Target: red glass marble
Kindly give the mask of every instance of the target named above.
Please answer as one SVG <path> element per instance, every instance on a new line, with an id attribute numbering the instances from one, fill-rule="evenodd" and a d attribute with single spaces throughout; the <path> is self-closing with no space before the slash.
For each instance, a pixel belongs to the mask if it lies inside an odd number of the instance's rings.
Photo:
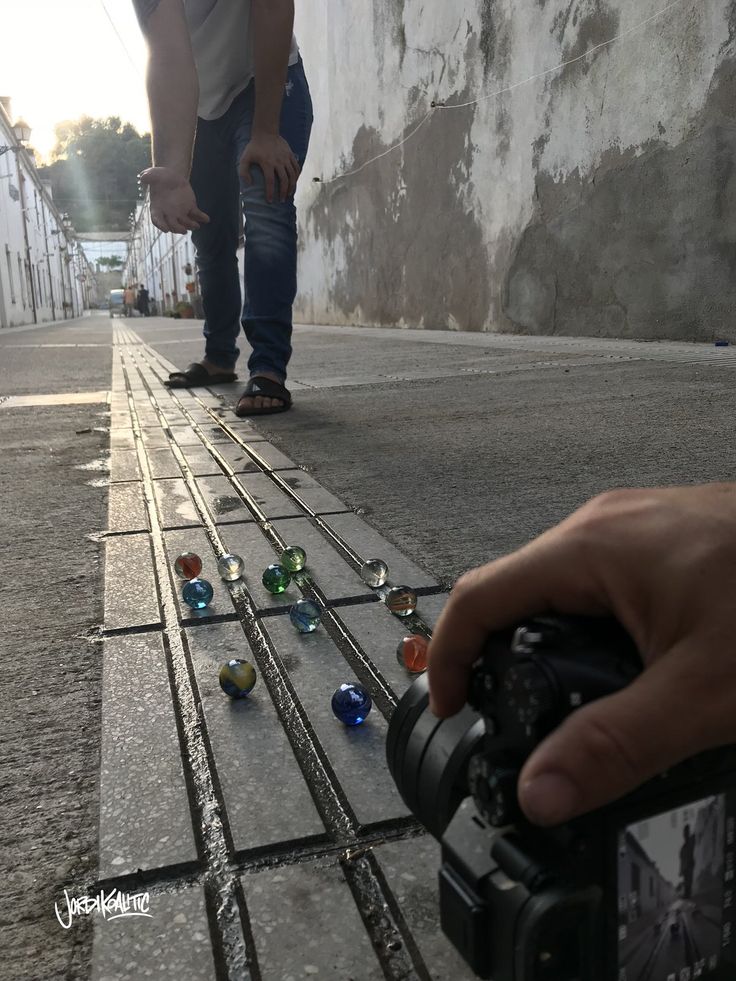
<path id="1" fill-rule="evenodd" d="M 190 580 L 198 577 L 202 569 L 202 560 L 196 553 L 190 552 L 186 552 L 179 555 L 174 562 L 174 567 L 177 574 L 181 579 Z"/>

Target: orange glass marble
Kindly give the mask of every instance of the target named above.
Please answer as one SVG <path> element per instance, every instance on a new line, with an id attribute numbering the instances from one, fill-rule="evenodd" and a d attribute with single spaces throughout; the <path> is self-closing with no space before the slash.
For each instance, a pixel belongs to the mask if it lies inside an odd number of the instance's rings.
<path id="1" fill-rule="evenodd" d="M 427 661 L 428 641 L 423 635 L 414 634 L 406 636 L 399 642 L 396 653 L 399 664 L 411 673 L 416 674 L 424 672 L 427 668 Z"/>

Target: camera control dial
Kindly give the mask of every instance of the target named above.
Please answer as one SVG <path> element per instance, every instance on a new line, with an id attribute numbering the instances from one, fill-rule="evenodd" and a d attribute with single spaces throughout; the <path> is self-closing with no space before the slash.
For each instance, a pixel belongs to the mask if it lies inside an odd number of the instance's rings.
<path id="1" fill-rule="evenodd" d="M 556 693 L 553 685 L 540 665 L 532 660 L 522 659 L 507 670 L 502 685 L 504 713 L 510 720 L 523 728 L 528 736 L 533 735 L 532 729 L 553 711 L 556 705 Z"/>
<path id="2" fill-rule="evenodd" d="M 520 813 L 517 797 L 518 770 L 512 767 L 496 766 L 486 756 L 475 756 L 471 761 L 468 774 L 470 790 L 480 813 L 493 827 L 502 827 L 513 822 L 519 817 Z"/>

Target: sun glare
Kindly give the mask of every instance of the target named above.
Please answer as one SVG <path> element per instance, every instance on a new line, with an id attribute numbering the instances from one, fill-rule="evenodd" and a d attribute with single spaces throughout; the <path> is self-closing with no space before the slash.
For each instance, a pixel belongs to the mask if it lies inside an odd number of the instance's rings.
<path id="1" fill-rule="evenodd" d="M 3 6 L 2 26 L 5 43 L 0 61 L 0 96 L 11 97 L 13 121 L 22 116 L 32 129 L 31 144 L 45 160 L 55 143 L 54 127 L 57 123 L 87 115 L 94 117 L 119 116 L 142 132 L 150 130 L 144 80 L 146 50 L 130 0 L 27 0 Z"/>

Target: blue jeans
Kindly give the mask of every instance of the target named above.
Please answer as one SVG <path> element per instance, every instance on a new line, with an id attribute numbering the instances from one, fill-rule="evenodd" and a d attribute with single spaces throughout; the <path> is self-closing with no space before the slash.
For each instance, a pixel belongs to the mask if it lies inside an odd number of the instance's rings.
<path id="1" fill-rule="evenodd" d="M 266 200 L 264 176 L 259 166 L 251 169 L 253 183 L 249 186 L 238 177 L 238 163 L 250 139 L 254 110 L 254 82 L 250 83 L 221 118 L 209 121 L 198 118 L 191 179 L 199 208 L 209 215 L 211 221 L 192 233 L 204 309 L 205 358 L 215 366 L 232 371 L 239 355 L 237 344 L 241 322 L 252 351 L 248 363 L 249 373 L 273 372 L 285 379 L 291 353 L 292 307 L 296 293 L 297 227 L 293 196 L 283 202 L 276 198 L 270 205 Z M 280 120 L 280 132 L 302 166 L 306 158 L 312 122 L 312 105 L 302 60 L 289 67 Z M 237 251 L 241 230 L 241 205 L 245 231 L 245 269 L 244 302 L 241 306 Z"/>

